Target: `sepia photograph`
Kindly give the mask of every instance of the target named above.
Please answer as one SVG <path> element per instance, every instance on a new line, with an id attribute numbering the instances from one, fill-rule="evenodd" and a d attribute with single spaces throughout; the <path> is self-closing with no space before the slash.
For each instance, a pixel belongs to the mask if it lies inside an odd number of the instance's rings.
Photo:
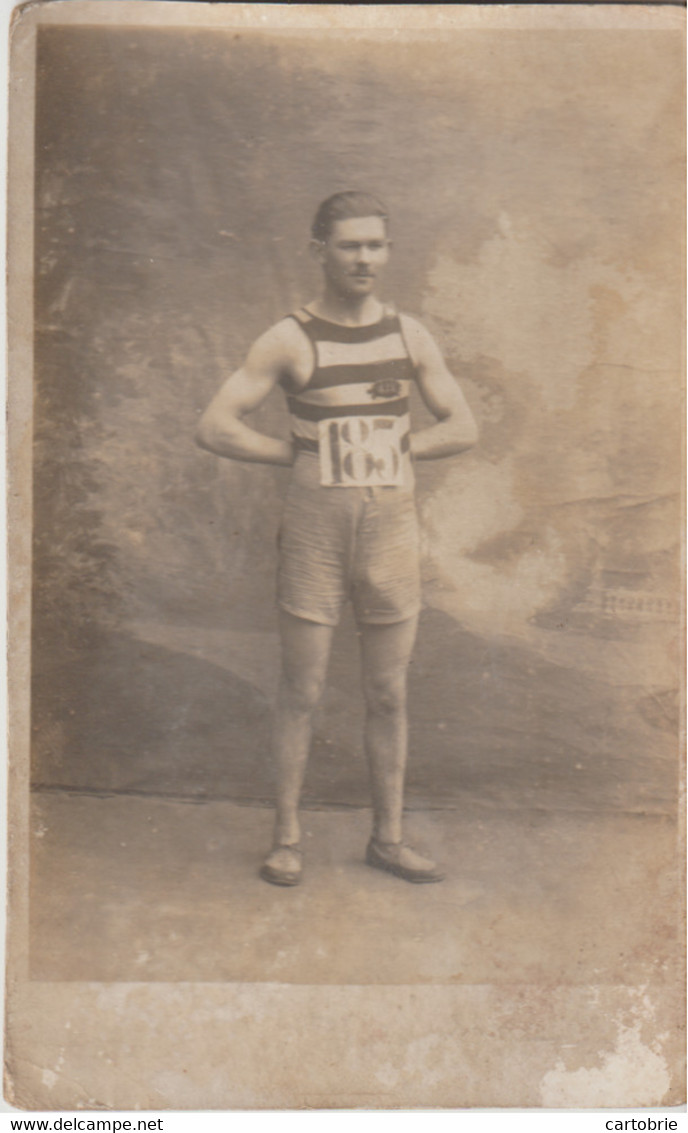
<path id="1" fill-rule="evenodd" d="M 18 9 L 12 32 L 9 189 L 10 887 L 6 1036 L 6 1100 L 22 1109 L 153 1109 L 680 1106 L 684 1102 L 682 497 L 685 13 L 678 7 L 591 5 L 255 5 L 49 0 Z"/>

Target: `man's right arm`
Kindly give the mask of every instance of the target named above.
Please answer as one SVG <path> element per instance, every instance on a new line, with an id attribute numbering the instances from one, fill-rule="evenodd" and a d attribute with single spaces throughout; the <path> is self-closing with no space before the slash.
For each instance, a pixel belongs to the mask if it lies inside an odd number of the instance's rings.
<path id="1" fill-rule="evenodd" d="M 266 463 L 289 466 L 294 462 L 291 442 L 259 433 L 244 422 L 243 418 L 259 407 L 279 381 L 281 376 L 293 363 L 293 331 L 283 323 L 270 329 L 253 345 L 242 368 L 230 376 L 213 399 L 201 418 L 196 433 L 196 442 L 203 448 L 217 455 L 241 461 Z"/>

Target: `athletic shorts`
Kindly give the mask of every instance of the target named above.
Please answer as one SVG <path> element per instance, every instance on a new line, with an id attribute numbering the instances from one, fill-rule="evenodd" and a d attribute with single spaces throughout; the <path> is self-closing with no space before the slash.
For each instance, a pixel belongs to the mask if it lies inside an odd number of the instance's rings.
<path id="1" fill-rule="evenodd" d="M 392 624 L 414 617 L 420 610 L 420 571 L 418 523 L 413 488 L 392 487 L 321 487 L 318 459 L 316 454 L 302 452 L 296 458 L 279 535 L 277 594 L 279 607 L 293 615 L 325 625 L 337 625 L 346 600 L 351 599 L 357 621 L 370 624 Z"/>

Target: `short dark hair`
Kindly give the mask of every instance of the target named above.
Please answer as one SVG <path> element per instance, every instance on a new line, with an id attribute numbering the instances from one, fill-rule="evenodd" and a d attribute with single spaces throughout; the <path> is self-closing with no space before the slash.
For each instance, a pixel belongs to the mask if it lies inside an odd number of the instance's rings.
<path id="1" fill-rule="evenodd" d="M 334 194 L 321 203 L 316 212 L 311 229 L 313 238 L 322 243 L 327 240 L 337 220 L 359 217 L 379 216 L 388 227 L 389 221 L 387 209 L 379 199 L 368 193 L 351 190 Z"/>

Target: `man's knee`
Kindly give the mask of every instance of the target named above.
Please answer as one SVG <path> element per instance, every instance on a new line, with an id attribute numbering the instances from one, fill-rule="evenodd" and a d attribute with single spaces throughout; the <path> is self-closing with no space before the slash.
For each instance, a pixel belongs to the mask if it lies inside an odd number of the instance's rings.
<path id="1" fill-rule="evenodd" d="M 305 673 L 301 674 L 283 674 L 281 685 L 281 698 L 284 706 L 293 712 L 304 715 L 311 714 L 321 699 L 324 689 L 325 678 L 319 675 Z"/>
<path id="2" fill-rule="evenodd" d="M 406 671 L 365 677 L 364 690 L 367 706 L 370 712 L 380 715 L 393 715 L 406 711 Z"/>

